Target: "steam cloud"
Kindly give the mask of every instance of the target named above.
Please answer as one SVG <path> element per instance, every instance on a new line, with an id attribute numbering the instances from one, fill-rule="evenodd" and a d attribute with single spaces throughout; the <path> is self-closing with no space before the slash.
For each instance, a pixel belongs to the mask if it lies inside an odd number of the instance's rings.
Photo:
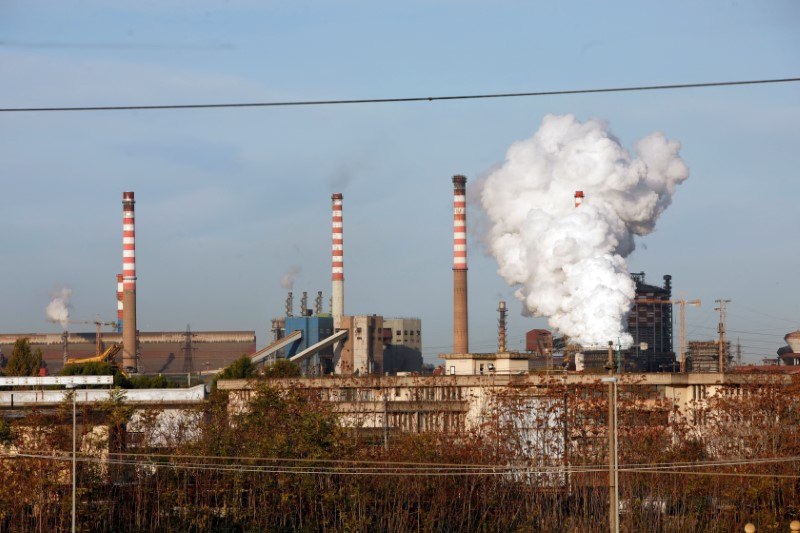
<path id="1" fill-rule="evenodd" d="M 524 303 L 526 314 L 549 317 L 550 326 L 585 346 L 596 346 L 619 340 L 625 348 L 633 342 L 624 325 L 635 294 L 635 285 L 629 275 L 625 258 L 635 249 L 634 235 L 644 236 L 654 230 L 657 219 L 670 204 L 677 185 L 688 177 L 689 171 L 679 155 L 680 142 L 668 140 L 657 131 L 634 144 L 637 157 L 633 157 L 608 131 L 605 123 L 595 120 L 582 123 L 572 115 L 547 115 L 533 137 L 513 143 L 507 152 L 505 163 L 487 177 L 481 192 L 481 203 L 490 221 L 488 237 L 489 250 L 498 262 L 498 272 L 508 284 L 520 286 L 514 295 Z M 578 209 L 574 207 L 574 192 L 584 190 L 586 200 Z"/>
<path id="2" fill-rule="evenodd" d="M 72 292 L 72 290 L 68 288 L 64 288 L 56 292 L 55 292 L 50 303 L 46 306 L 46 313 L 47 319 L 51 322 L 60 323 L 65 331 L 68 329 L 69 311 L 69 304 Z"/>
<path id="3" fill-rule="evenodd" d="M 288 271 L 282 276 L 280 284 L 283 289 L 292 289 L 293 287 L 296 275 L 301 271 L 301 267 L 297 265 L 292 265 Z"/>

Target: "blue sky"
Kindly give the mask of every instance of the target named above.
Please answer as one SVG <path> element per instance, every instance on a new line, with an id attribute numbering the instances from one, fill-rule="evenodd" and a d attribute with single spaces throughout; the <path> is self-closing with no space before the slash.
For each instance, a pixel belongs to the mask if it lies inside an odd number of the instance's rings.
<path id="1" fill-rule="evenodd" d="M 711 339 L 716 331 L 715 298 L 729 298 L 729 330 L 742 341 L 745 361 L 776 352 L 785 333 L 800 328 L 797 238 L 798 169 L 800 165 L 800 84 L 450 102 L 326 107 L 94 113 L 0 114 L 0 265 L 0 332 L 58 331 L 60 327 L 46 322 L 44 310 L 54 289 L 71 287 L 73 319 L 115 318 L 115 277 L 121 266 L 121 192 L 133 189 L 137 198 L 138 323 L 143 330 L 255 329 L 261 346 L 268 338 L 269 319 L 282 313 L 285 294 L 279 280 L 295 264 L 301 266 L 293 291 L 330 294 L 330 193 L 344 192 L 346 312 L 422 317 L 426 360 L 452 347 L 451 175 L 462 172 L 472 182 L 503 161 L 510 143 L 533 135 L 546 113 L 574 113 L 579 119 L 602 118 L 626 147 L 655 130 L 683 143 L 681 153 L 691 172 L 652 234 L 640 240 L 629 261 L 631 271 L 645 271 L 652 283 L 671 273 L 675 291 L 704 301 L 702 308 L 687 310 L 688 338 Z M 187 103 L 396 97 L 531 91 L 793 77 L 800 75 L 800 5 L 796 2 L 465 2 L 257 2 L 253 1 L 51 2 L 9 0 L 0 5 L 0 107 Z M 494 260 L 483 253 L 477 232 L 478 205 L 470 210 L 470 334 L 472 350 L 491 350 L 496 344 L 496 300 L 510 301 L 510 347 L 520 347 L 524 332 L 545 322 L 520 316 L 510 288 L 498 277 Z"/>

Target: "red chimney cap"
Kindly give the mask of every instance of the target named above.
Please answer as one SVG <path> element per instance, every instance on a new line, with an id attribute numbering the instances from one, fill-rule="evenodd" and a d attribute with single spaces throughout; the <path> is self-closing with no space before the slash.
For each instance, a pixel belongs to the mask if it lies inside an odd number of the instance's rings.
<path id="1" fill-rule="evenodd" d="M 576 191 L 575 194 L 575 198 L 583 198 L 584 196 L 584 195 L 583 191 Z"/>

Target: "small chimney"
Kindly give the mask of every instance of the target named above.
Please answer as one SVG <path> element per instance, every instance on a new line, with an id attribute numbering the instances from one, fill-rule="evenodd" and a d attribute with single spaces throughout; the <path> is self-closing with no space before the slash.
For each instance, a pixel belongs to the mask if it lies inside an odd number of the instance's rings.
<path id="1" fill-rule="evenodd" d="M 342 205 L 343 195 L 340 193 L 334 193 L 331 198 L 332 200 L 332 286 L 331 309 L 334 319 L 337 319 L 344 314 L 343 303 L 344 299 L 343 252 L 343 226 Z"/>
<path id="2" fill-rule="evenodd" d="M 576 208 L 580 206 L 583 203 L 584 195 L 583 191 L 576 191 L 575 194 L 574 198 L 575 206 Z"/>
<path id="3" fill-rule="evenodd" d="M 290 291 L 287 296 L 285 304 L 285 316 L 288 317 L 293 317 L 293 293 Z"/>
<path id="4" fill-rule="evenodd" d="M 315 301 L 315 314 L 318 315 L 322 314 L 323 302 L 323 300 L 322 291 L 318 291 L 317 294 Z"/>
<path id="5" fill-rule="evenodd" d="M 452 178 L 454 189 L 454 258 L 453 268 L 454 280 L 454 322 L 453 353 L 469 353 L 468 340 L 468 310 L 467 287 L 467 251 L 466 228 L 466 177 L 462 175 L 457 175 Z"/>
<path id="6" fill-rule="evenodd" d="M 500 299 L 498 310 L 499 314 L 498 325 L 498 350 L 501 354 L 506 352 L 506 312 L 507 314 L 506 302 Z"/>

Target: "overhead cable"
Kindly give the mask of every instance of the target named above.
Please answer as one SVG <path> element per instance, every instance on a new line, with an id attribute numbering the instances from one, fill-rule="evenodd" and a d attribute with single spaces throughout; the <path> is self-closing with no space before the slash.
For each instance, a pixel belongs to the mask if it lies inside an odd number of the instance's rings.
<path id="1" fill-rule="evenodd" d="M 179 104 L 134 105 L 82 106 L 63 106 L 0 108 L 0 112 L 46 112 L 158 110 L 214 109 L 229 108 L 276 107 L 321 106 L 340 105 L 394 103 L 427 102 L 438 101 L 490 99 L 606 93 L 683 89 L 768 84 L 798 82 L 800 78 L 780 78 L 778 79 L 767 79 L 736 81 L 637 86 L 606 88 L 500 93 L 419 97 L 374 98 L 364 99 L 335 99 L 288 101 Z"/>

